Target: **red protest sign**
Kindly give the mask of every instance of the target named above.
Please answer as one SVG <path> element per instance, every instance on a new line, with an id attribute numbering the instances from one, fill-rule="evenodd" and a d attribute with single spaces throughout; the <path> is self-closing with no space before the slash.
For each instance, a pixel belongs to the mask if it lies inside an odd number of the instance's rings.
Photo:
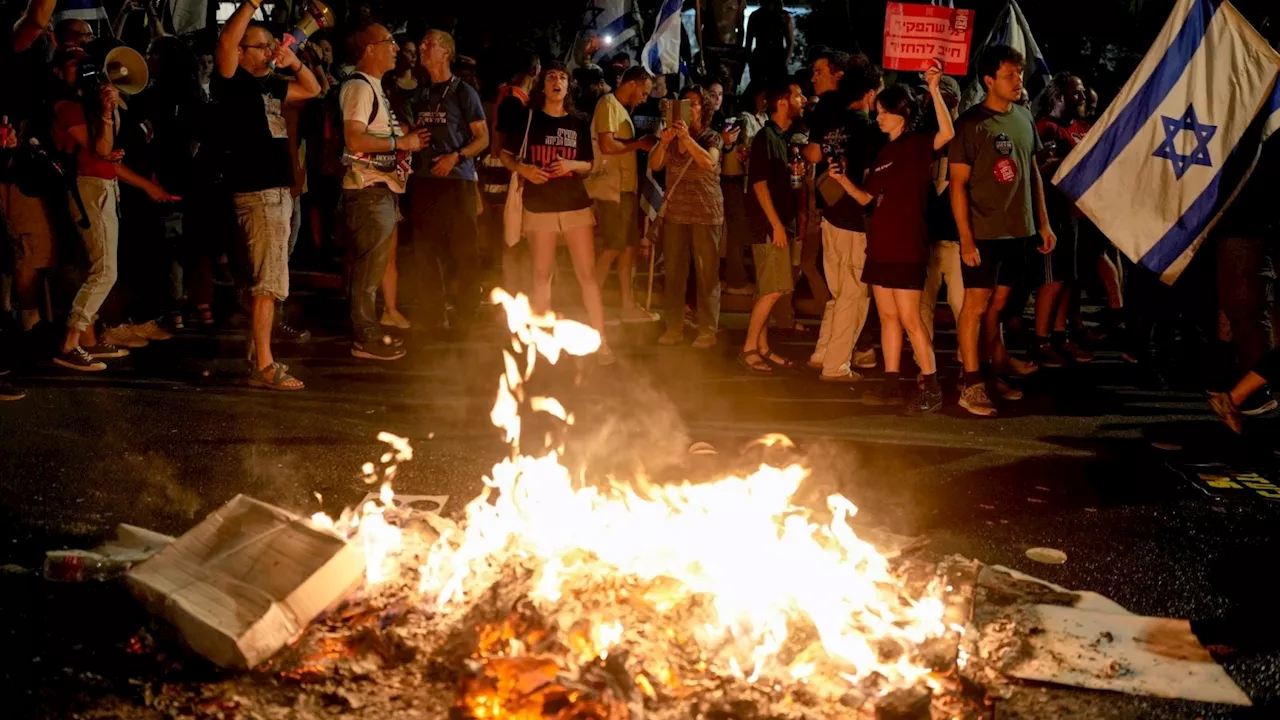
<path id="1" fill-rule="evenodd" d="M 973 30 L 973 10 L 909 3 L 889 2 L 886 13 L 883 68 L 902 71 L 924 71 L 931 67 L 935 59 L 943 62 L 945 74 L 962 76 L 967 74 Z"/>

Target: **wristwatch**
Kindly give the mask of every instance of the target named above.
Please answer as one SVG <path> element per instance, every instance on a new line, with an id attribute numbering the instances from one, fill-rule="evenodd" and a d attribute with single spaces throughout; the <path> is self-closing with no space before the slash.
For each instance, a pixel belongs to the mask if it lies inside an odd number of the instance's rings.
<path id="1" fill-rule="evenodd" d="M 456 152 L 458 159 L 459 164 L 465 163 L 468 159 L 463 152 L 460 150 Z"/>

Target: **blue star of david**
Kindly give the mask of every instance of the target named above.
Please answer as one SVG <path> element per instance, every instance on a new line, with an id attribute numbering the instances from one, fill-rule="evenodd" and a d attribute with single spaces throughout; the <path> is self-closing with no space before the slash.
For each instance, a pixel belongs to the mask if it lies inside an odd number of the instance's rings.
<path id="1" fill-rule="evenodd" d="M 1201 124 L 1197 119 L 1194 106 L 1190 104 L 1181 119 L 1161 116 L 1162 123 L 1166 138 L 1153 155 L 1159 158 L 1170 160 L 1173 165 L 1176 179 L 1180 180 L 1189 168 L 1193 165 L 1213 167 L 1208 144 L 1217 132 L 1218 126 Z M 1190 154 L 1179 153 L 1177 149 L 1177 138 L 1183 130 L 1193 132 L 1197 144 Z"/>

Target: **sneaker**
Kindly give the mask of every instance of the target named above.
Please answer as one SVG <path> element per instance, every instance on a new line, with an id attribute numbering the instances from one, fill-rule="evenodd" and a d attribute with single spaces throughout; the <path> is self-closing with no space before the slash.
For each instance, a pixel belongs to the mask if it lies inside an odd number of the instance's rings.
<path id="1" fill-rule="evenodd" d="M 724 294 L 739 296 L 751 296 L 755 294 L 757 288 L 753 285 L 749 284 L 738 287 L 728 287 L 723 290 Z"/>
<path id="2" fill-rule="evenodd" d="M 169 322 L 171 327 L 176 330 L 181 330 L 185 329 L 183 313 L 179 310 L 172 310 L 168 316 Z"/>
<path id="3" fill-rule="evenodd" d="M 856 372 L 851 371 L 842 375 L 833 376 L 829 376 L 825 374 L 820 375 L 820 380 L 824 382 L 833 383 L 856 383 L 862 381 L 863 376 Z"/>
<path id="4" fill-rule="evenodd" d="M 985 385 L 978 383 L 964 388 L 959 400 L 959 406 L 975 416 L 984 417 L 992 417 L 996 415 L 997 411 L 988 394 Z"/>
<path id="5" fill-rule="evenodd" d="M 918 389 L 907 404 L 906 414 L 913 416 L 938 412 L 942 406 L 942 393 L 940 388 L 932 390 L 926 389 Z"/>
<path id="6" fill-rule="evenodd" d="M 1007 359 L 1007 369 L 1015 375 L 1022 377 L 1028 376 L 1038 371 L 1040 367 L 1035 361 L 1025 361 L 1010 355 Z"/>
<path id="7" fill-rule="evenodd" d="M 98 359 L 113 359 L 127 357 L 130 351 L 100 340 L 98 344 L 90 347 L 82 348 L 90 357 Z"/>
<path id="8" fill-rule="evenodd" d="M 393 327 L 399 329 L 406 330 L 411 328 L 411 323 L 406 317 L 399 313 L 391 313 L 384 311 L 380 319 L 380 324 L 384 326 Z"/>
<path id="9" fill-rule="evenodd" d="M 1061 344 L 1059 349 L 1060 353 L 1076 363 L 1089 363 L 1096 359 L 1094 355 L 1069 338 Z"/>
<path id="10" fill-rule="evenodd" d="M 669 330 L 659 337 L 657 344 L 665 346 L 675 346 L 683 343 L 684 339 L 683 329 Z"/>
<path id="11" fill-rule="evenodd" d="M 401 344 L 396 343 L 388 336 L 384 335 L 381 339 L 354 342 L 351 352 L 352 356 L 363 359 L 386 361 L 397 360 L 405 356 L 406 352 Z"/>
<path id="12" fill-rule="evenodd" d="M 102 340 L 104 343 L 120 347 L 133 348 L 139 348 L 147 346 L 149 342 L 146 338 L 134 332 L 133 326 L 127 325 L 120 325 L 106 330 L 103 335 Z"/>
<path id="13" fill-rule="evenodd" d="M 619 314 L 620 321 L 624 323 L 639 323 L 656 322 L 659 318 L 659 314 L 648 312 L 638 306 L 624 309 Z"/>
<path id="14" fill-rule="evenodd" d="M 870 389 L 864 393 L 861 399 L 863 404 L 871 406 L 895 406 L 904 404 L 905 398 L 900 383 L 891 383 L 882 382 L 876 387 Z"/>
<path id="15" fill-rule="evenodd" d="M 309 342 L 312 336 L 311 332 L 308 330 L 296 328 L 284 322 L 280 322 L 274 329 L 273 333 L 273 337 L 277 340 L 285 342 L 292 342 L 301 344 Z"/>
<path id="16" fill-rule="evenodd" d="M 132 325 L 130 327 L 135 335 L 148 340 L 161 341 L 168 340 L 174 338 L 173 334 L 166 331 L 159 327 L 155 319 L 145 323 Z"/>
<path id="17" fill-rule="evenodd" d="M 26 395 L 26 392 L 6 382 L 0 381 L 0 401 L 15 401 L 23 399 Z"/>
<path id="18" fill-rule="evenodd" d="M 692 344 L 692 347 L 699 349 L 710 349 L 715 347 L 717 343 L 717 335 L 713 332 L 700 332 Z"/>
<path id="19" fill-rule="evenodd" d="M 1209 406 L 1229 428 L 1237 434 L 1243 434 L 1243 417 L 1241 411 L 1232 401 L 1230 396 L 1225 393 L 1210 393 Z"/>
<path id="20" fill-rule="evenodd" d="M 855 350 L 852 363 L 855 368 L 862 369 L 875 369 L 878 364 L 878 360 L 876 352 L 872 347 L 864 351 Z"/>
<path id="21" fill-rule="evenodd" d="M 1237 408 L 1242 415 L 1253 417 L 1264 415 L 1277 409 L 1280 405 L 1272 396 L 1268 387 L 1265 386 L 1251 395 L 1248 399 Z"/>
<path id="22" fill-rule="evenodd" d="M 106 370 L 106 364 L 91 357 L 83 348 L 77 346 L 69 350 L 61 353 L 53 358 L 54 363 L 63 367 L 75 370 L 93 372 Z"/>
<path id="23" fill-rule="evenodd" d="M 611 349 L 608 345 L 602 344 L 596 354 L 600 366 L 605 367 L 614 365 L 617 361 L 616 357 Z"/>
<path id="24" fill-rule="evenodd" d="M 808 361 L 807 365 L 810 369 L 821 370 L 825 367 L 824 361 L 819 359 L 815 359 L 811 357 Z"/>
<path id="25" fill-rule="evenodd" d="M 1053 369 L 1065 367 L 1067 363 L 1066 359 L 1055 349 L 1050 341 L 1046 340 L 1039 340 L 1033 349 L 1031 354 L 1037 364 L 1044 367 Z M 1010 365 L 1014 360 L 1010 358 Z"/>

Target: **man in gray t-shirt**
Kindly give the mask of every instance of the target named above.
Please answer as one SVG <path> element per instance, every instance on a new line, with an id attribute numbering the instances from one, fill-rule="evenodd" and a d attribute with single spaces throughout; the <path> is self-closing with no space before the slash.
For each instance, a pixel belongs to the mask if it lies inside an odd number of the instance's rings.
<path id="1" fill-rule="evenodd" d="M 949 152 L 951 201 L 961 245 L 965 298 L 958 324 L 961 357 L 965 370 L 960 406 L 977 416 L 996 415 L 984 381 L 1004 399 L 1021 399 L 1021 392 L 1006 384 L 997 373 L 1011 363 L 1001 339 L 999 316 L 1013 286 L 1023 282 L 1026 258 L 1032 246 L 1041 254 L 1049 254 L 1057 242 L 1048 220 L 1041 177 L 1034 157 L 1041 147 L 1031 114 L 1017 103 L 1021 95 L 1024 58 L 1011 47 L 999 45 L 985 49 L 976 66 L 988 92 L 983 104 L 967 111 L 956 123 L 956 137 Z M 1025 372 L 1034 366 L 1020 366 Z"/>

